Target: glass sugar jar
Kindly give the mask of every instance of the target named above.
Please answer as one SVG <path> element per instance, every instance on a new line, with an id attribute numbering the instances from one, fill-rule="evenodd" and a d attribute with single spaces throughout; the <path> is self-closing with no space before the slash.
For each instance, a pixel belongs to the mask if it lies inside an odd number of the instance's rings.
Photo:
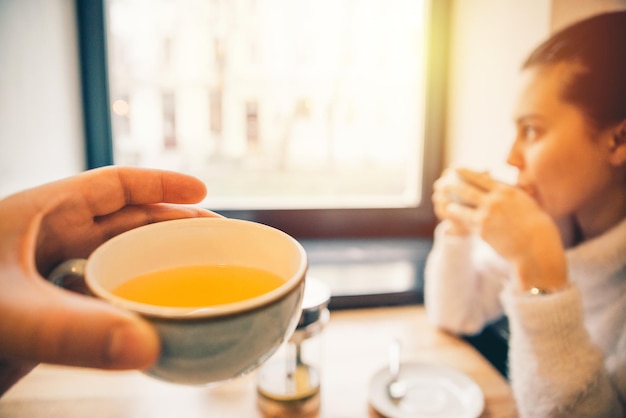
<path id="1" fill-rule="evenodd" d="M 331 293 L 329 287 L 318 280 L 307 278 L 302 306 L 302 313 L 296 329 L 291 337 L 263 367 L 259 370 L 257 384 L 257 401 L 259 409 L 265 418 L 314 418 L 319 416 L 321 400 L 320 387 L 321 387 L 322 331 L 330 316 L 328 308 Z"/>

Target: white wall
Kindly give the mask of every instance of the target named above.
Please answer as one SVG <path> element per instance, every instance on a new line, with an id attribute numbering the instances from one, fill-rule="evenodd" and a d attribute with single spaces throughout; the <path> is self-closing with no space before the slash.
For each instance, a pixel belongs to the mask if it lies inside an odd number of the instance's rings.
<path id="1" fill-rule="evenodd" d="M 453 23 L 451 68 L 448 103 L 447 137 L 448 145 L 446 155 L 447 165 L 466 166 L 480 170 L 489 170 L 493 175 L 510 180 L 514 177 L 515 172 L 505 164 L 507 154 L 514 137 L 514 128 L 512 114 L 520 66 L 526 56 L 534 46 L 548 35 L 550 26 L 550 2 L 545 0 L 454 0 L 453 5 L 452 25 Z"/>
<path id="2" fill-rule="evenodd" d="M 553 31 L 560 29 L 569 24 L 577 20 L 596 14 L 613 10 L 621 10 L 626 9 L 626 0 L 552 0 L 552 13 L 551 26 Z"/>
<path id="3" fill-rule="evenodd" d="M 0 197 L 21 189 L 77 173 L 84 169 L 83 134 L 74 8 L 72 0 L 0 0 Z"/>

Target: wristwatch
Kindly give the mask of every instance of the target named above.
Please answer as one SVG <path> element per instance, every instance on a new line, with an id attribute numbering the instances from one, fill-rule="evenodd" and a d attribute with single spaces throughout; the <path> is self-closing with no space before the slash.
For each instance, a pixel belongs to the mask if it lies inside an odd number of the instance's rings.
<path id="1" fill-rule="evenodd" d="M 550 294 L 551 292 L 547 290 L 535 287 L 531 287 L 527 292 L 528 294 L 533 296 Z"/>

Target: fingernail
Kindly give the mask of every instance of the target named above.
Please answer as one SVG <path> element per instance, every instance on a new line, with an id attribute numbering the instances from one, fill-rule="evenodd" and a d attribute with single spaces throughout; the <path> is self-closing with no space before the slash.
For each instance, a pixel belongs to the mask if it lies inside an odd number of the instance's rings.
<path id="1" fill-rule="evenodd" d="M 143 369 L 148 367 L 154 363 L 158 355 L 158 339 L 154 330 L 147 325 L 136 323 L 117 325 L 110 333 L 108 351 L 108 366 L 117 369 Z"/>

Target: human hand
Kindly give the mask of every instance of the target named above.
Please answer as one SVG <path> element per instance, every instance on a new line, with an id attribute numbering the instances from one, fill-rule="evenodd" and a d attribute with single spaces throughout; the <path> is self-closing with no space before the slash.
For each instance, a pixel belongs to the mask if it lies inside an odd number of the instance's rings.
<path id="1" fill-rule="evenodd" d="M 566 264 L 563 246 L 557 225 L 540 207 L 535 200 L 522 189 L 493 179 L 486 173 L 479 173 L 465 169 L 457 169 L 456 173 L 462 181 L 455 183 L 447 188 L 448 193 L 456 197 L 447 206 L 445 210 L 448 217 L 468 230 L 476 232 L 502 256 L 511 262 L 516 267 L 518 275 L 518 287 L 524 291 L 534 287 L 546 290 L 558 290 L 567 284 Z"/>
<path id="2" fill-rule="evenodd" d="M 433 184 L 433 191 L 432 200 L 435 214 L 438 219 L 447 222 L 446 233 L 452 235 L 468 235 L 471 231 L 470 225 L 466 224 L 464 219 L 458 217 L 454 211 L 449 210 L 451 203 L 461 203 L 459 197 L 455 191 L 462 186 L 462 181 L 457 174 L 456 170 L 452 168 L 448 168 L 443 173 Z"/>
<path id="3" fill-rule="evenodd" d="M 43 362 L 111 369 L 139 369 L 149 367 L 158 357 L 159 345 L 155 331 L 143 320 L 103 302 L 58 288 L 42 278 L 57 264 L 69 258 L 85 258 L 100 244 L 119 233 L 149 223 L 179 218 L 203 216 L 211 217 L 220 215 L 195 207 L 178 205 L 199 202 L 206 194 L 205 185 L 193 177 L 165 171 L 107 167 L 86 172 L 70 178 L 31 189 L 0 200 L 0 345 L 0 394 L 38 363 Z"/>

